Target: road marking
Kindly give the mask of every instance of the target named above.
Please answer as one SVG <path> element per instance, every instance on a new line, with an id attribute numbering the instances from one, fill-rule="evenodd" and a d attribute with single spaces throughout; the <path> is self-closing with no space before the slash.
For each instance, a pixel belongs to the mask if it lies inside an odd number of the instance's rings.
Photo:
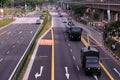
<path id="1" fill-rule="evenodd" d="M 96 79 L 94 80 L 98 80 L 98 77 L 95 75 L 92 76 Z"/>
<path id="2" fill-rule="evenodd" d="M 120 72 L 115 68 L 112 69 L 119 75 L 120 78 Z"/>
<path id="3" fill-rule="evenodd" d="M 70 49 L 70 52 L 72 52 L 72 49 Z"/>
<path id="4" fill-rule="evenodd" d="M 47 58 L 49 56 L 40 56 L 40 58 Z"/>
<path id="5" fill-rule="evenodd" d="M 17 34 L 21 34 L 23 32 L 21 31 Z"/>
<path id="6" fill-rule="evenodd" d="M 7 35 L 11 34 L 11 32 L 8 32 Z"/>
<path id="7" fill-rule="evenodd" d="M 13 45 L 12 48 L 15 48 L 15 45 Z"/>
<path id="8" fill-rule="evenodd" d="M 73 60 L 75 60 L 75 56 L 73 56 Z"/>
<path id="9" fill-rule="evenodd" d="M 100 65 L 106 73 L 110 79 L 110 80 L 114 80 L 114 78 L 112 76 L 104 66 L 100 61 L 99 63 Z M 83 43 L 87 48 L 90 44 L 88 44 L 86 40 L 82 37 L 81 38 L 81 39 Z"/>
<path id="10" fill-rule="evenodd" d="M 4 61 L 3 60 L 3 58 L 0 58 L 0 62 Z"/>
<path id="11" fill-rule="evenodd" d="M 88 44 L 87 41 L 82 37 L 84 36 L 81 36 L 81 40 L 83 44 L 87 47 L 89 46 L 89 42 Z"/>
<path id="12" fill-rule="evenodd" d="M 78 72 L 80 70 L 78 64 L 77 67 Z"/>
<path id="13" fill-rule="evenodd" d="M 9 39 L 7 38 L 6 38 L 7 40 Z"/>
<path id="14" fill-rule="evenodd" d="M 8 31 L 3 31 L 5 32 L 0 33 L 0 36 L 6 33 Z"/>
<path id="15" fill-rule="evenodd" d="M 34 31 L 29 32 L 32 34 L 33 32 Z"/>
<path id="16" fill-rule="evenodd" d="M 65 69 L 66 74 L 65 72 L 65 74 L 68 80 L 70 75 L 68 72 L 68 67 L 64 67 Z"/>
<path id="17" fill-rule="evenodd" d="M 36 80 L 37 78 L 40 77 L 41 77 L 43 69 L 43 66 L 41 66 L 40 69 L 40 73 L 37 72 L 35 75 Z"/>
<path id="18" fill-rule="evenodd" d="M 52 61 L 51 65 L 52 63 L 51 68 L 51 80 L 56 80 L 54 79 L 55 77 L 55 73 L 54 68 L 55 70 L 54 61 L 54 36 L 53 29 L 51 29 L 52 37 Z"/>
<path id="19" fill-rule="evenodd" d="M 9 51 L 5 54 L 9 54 L 11 52 Z"/>
<path id="20" fill-rule="evenodd" d="M 104 66 L 100 61 L 99 63 L 100 65 L 106 73 L 110 79 L 110 80 L 114 80 L 114 78 L 112 76 Z"/>
<path id="21" fill-rule="evenodd" d="M 68 46 L 70 46 L 70 43 L 68 43 Z"/>

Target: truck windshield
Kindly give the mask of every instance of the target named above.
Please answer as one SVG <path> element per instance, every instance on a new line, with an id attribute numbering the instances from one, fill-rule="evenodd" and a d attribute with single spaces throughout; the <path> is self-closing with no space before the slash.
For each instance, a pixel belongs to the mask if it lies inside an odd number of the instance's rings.
<path id="1" fill-rule="evenodd" d="M 98 57 L 86 57 L 86 63 L 91 64 L 98 64 Z"/>
<path id="2" fill-rule="evenodd" d="M 72 30 L 74 32 L 81 32 L 83 30 L 81 28 L 77 27 L 73 27 Z"/>

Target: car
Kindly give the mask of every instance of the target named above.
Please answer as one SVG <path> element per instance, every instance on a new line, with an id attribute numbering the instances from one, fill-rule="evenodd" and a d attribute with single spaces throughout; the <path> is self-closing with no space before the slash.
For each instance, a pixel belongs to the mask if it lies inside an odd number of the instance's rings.
<path id="1" fill-rule="evenodd" d="M 36 24 L 41 24 L 41 22 L 39 18 L 37 21 L 36 19 Z"/>
<path id="2" fill-rule="evenodd" d="M 66 31 L 70 40 L 77 40 L 81 41 L 82 30 L 84 30 L 82 28 L 78 27 L 67 26 L 66 29 Z"/>

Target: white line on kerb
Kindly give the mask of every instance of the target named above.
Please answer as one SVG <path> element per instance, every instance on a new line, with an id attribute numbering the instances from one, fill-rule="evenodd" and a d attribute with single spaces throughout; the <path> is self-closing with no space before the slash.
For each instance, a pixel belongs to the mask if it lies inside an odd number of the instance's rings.
<path id="1" fill-rule="evenodd" d="M 120 78 L 120 72 L 115 68 L 112 69 L 119 75 Z"/>

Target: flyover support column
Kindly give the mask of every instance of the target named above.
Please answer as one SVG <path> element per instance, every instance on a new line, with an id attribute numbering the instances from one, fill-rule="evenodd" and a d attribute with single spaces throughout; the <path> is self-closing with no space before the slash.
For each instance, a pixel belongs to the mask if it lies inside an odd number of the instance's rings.
<path id="1" fill-rule="evenodd" d="M 119 19 L 119 15 L 118 17 L 119 13 L 116 12 L 114 15 L 114 21 L 118 21 Z"/>
<path id="2" fill-rule="evenodd" d="M 104 20 L 104 13 L 105 15 L 104 10 L 100 10 L 100 14 L 99 12 L 100 15 L 99 20 L 102 21 Z"/>

